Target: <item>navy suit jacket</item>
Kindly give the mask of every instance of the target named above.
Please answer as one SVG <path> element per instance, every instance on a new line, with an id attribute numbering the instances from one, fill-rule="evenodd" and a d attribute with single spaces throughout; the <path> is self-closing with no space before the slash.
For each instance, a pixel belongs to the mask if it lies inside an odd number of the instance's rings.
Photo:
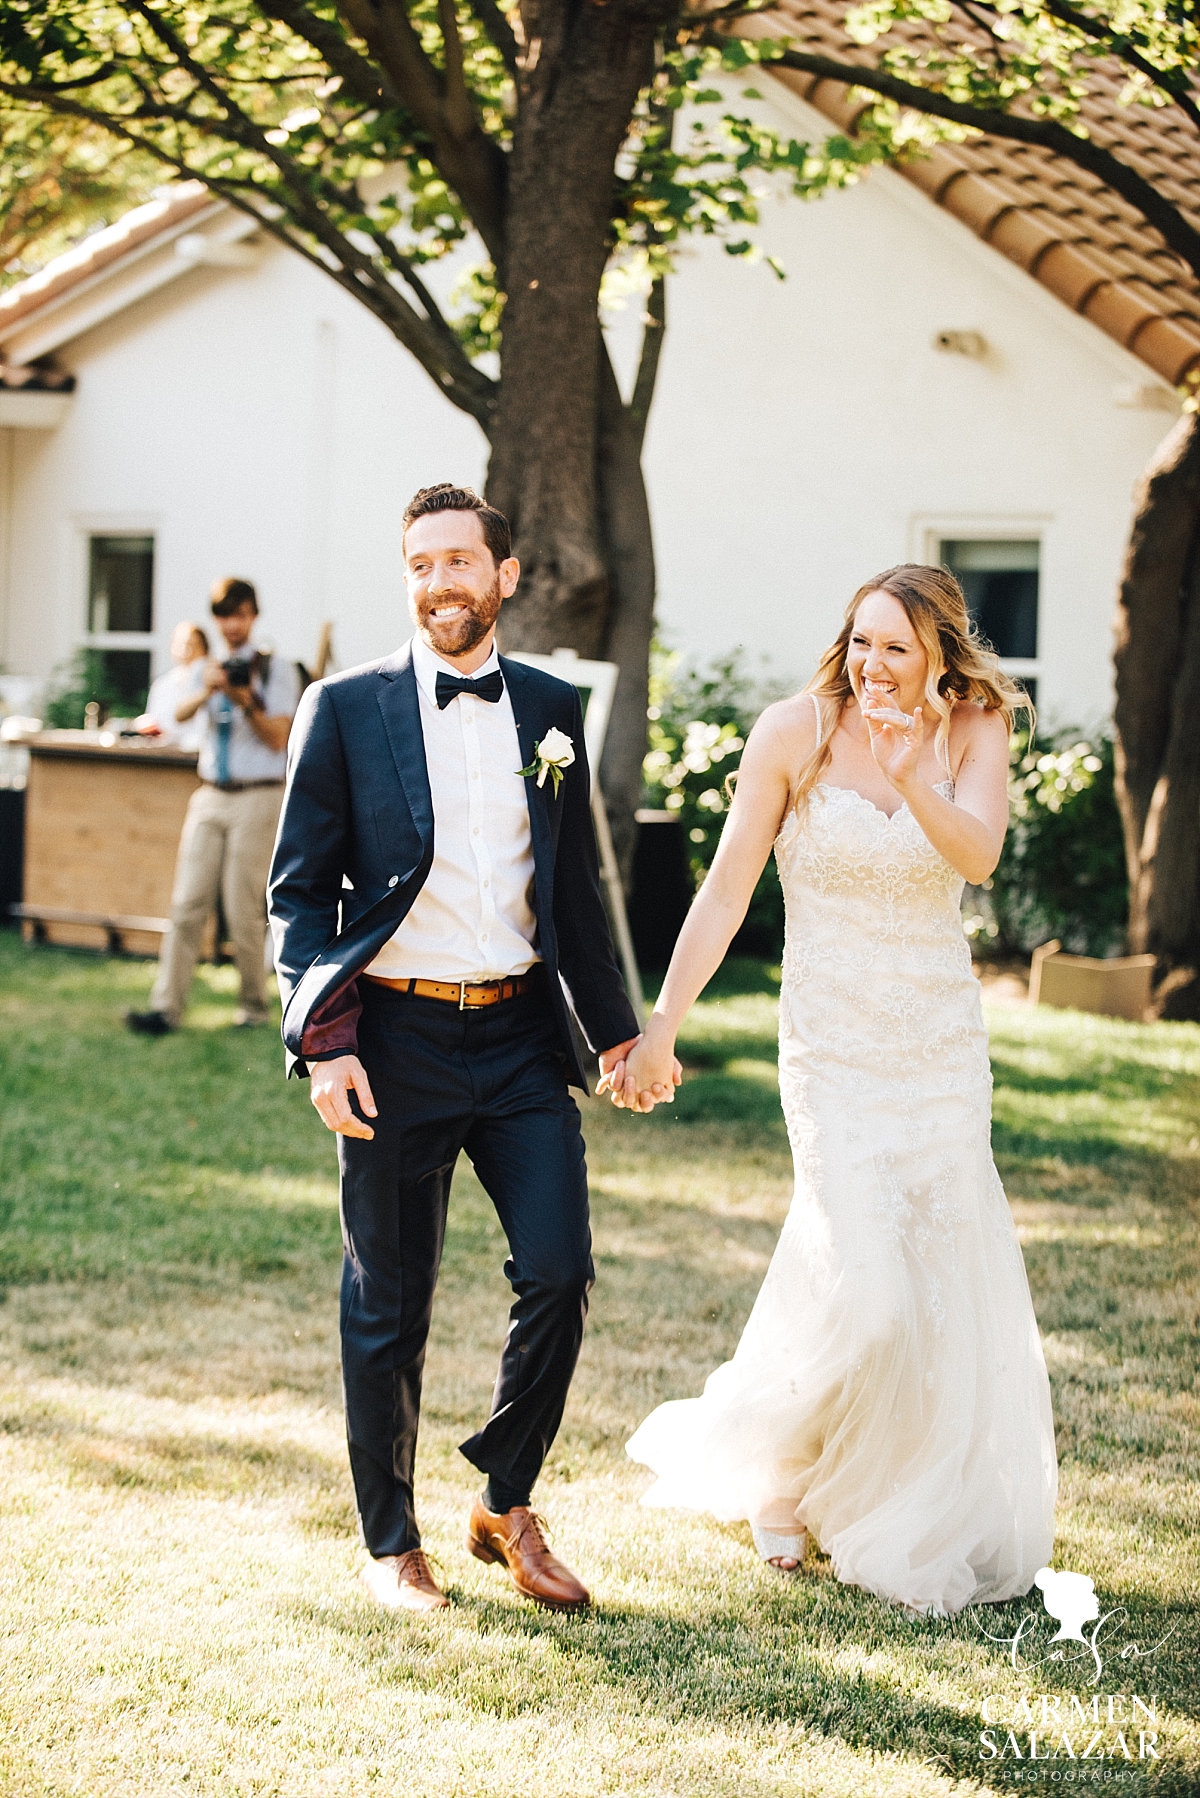
<path id="1" fill-rule="evenodd" d="M 434 859 L 434 822 L 416 680 L 408 644 L 392 656 L 309 686 L 300 704 L 290 738 L 287 784 L 269 883 L 269 904 L 290 1074 L 306 1076 L 308 1063 L 357 1050 L 358 977 L 396 930 L 422 889 Z M 615 959 L 601 895 L 581 706 L 575 687 L 544 672 L 502 657 L 524 767 L 532 764 L 535 745 L 555 726 L 571 737 L 577 760 L 565 771 L 556 796 L 549 777 L 541 788 L 527 776 L 539 952 L 547 968 L 549 995 L 572 1083 L 587 1087 L 568 1018 L 567 996 L 589 1046 L 598 1052 L 633 1037 L 639 1029 Z"/>

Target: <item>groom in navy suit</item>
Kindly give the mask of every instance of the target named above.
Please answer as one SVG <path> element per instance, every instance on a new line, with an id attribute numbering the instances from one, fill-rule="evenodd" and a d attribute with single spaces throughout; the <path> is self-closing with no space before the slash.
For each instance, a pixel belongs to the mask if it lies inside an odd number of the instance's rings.
<path id="1" fill-rule="evenodd" d="M 506 1229 L 514 1301 L 488 1420 L 461 1450 L 488 1478 L 469 1519 L 467 1548 L 482 1560 L 504 1563 L 517 1589 L 550 1609 L 582 1609 L 588 1591 L 549 1550 L 529 1499 L 562 1416 L 593 1280 L 584 1148 L 570 1083 L 587 1089 L 570 1022 L 567 999 L 605 1075 L 618 1069 L 639 1031 L 616 964 L 601 899 L 580 702 L 574 686 L 496 653 L 495 620 L 520 578 L 505 518 L 470 491 L 445 484 L 419 491 L 403 515 L 405 572 L 415 636 L 400 652 L 309 688 L 291 734 L 288 778 L 269 890 L 289 1073 L 311 1076 L 311 1100 L 339 1141 L 344 1255 L 341 1300 L 342 1361 L 351 1471 L 369 1559 L 362 1578 L 379 1602 L 425 1612 L 447 1606 L 420 1545 L 412 1491 L 422 1372 L 454 1163 L 465 1148 Z"/>

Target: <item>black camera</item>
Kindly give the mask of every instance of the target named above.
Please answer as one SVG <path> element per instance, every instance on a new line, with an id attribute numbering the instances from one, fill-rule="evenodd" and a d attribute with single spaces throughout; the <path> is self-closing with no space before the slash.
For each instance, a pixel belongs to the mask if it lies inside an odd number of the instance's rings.
<path id="1" fill-rule="evenodd" d="M 232 658 L 221 663 L 226 679 L 227 686 L 231 688 L 248 688 L 252 681 L 253 663 L 247 659 Z"/>

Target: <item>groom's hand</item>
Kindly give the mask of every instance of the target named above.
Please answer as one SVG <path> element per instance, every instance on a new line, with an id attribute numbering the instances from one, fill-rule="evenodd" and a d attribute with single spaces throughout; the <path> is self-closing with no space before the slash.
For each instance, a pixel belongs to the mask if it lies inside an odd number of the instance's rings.
<path id="1" fill-rule="evenodd" d="M 598 1060 L 601 1076 L 596 1089 L 598 1097 L 615 1086 L 618 1082 L 623 1081 L 625 1061 L 629 1052 L 641 1039 L 640 1035 L 599 1053 Z"/>
<path id="2" fill-rule="evenodd" d="M 628 1057 L 645 1041 L 644 1035 L 629 1040 L 602 1054 L 598 1057 L 602 1075 L 596 1090 L 598 1096 L 608 1092 L 614 1106 L 637 1112 L 650 1112 L 656 1104 L 673 1102 L 675 1089 L 682 1085 L 683 1073 L 678 1057 L 671 1055 L 669 1079 L 650 1085 L 648 1089 L 639 1093 L 627 1070 Z"/>
<path id="3" fill-rule="evenodd" d="M 326 1126 L 332 1131 L 352 1137 L 370 1140 L 374 1138 L 374 1130 L 359 1119 L 351 1108 L 349 1097 L 352 1090 L 357 1097 L 361 1110 L 369 1117 L 377 1117 L 377 1110 L 365 1069 L 356 1055 L 350 1054 L 310 1064 L 310 1099 Z"/>

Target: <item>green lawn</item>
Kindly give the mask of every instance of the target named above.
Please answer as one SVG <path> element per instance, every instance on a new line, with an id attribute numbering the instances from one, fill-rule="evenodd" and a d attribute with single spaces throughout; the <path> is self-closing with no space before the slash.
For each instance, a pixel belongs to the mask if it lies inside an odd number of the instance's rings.
<path id="1" fill-rule="evenodd" d="M 1020 1228 L 1053 1378 L 1063 1476 L 1055 1564 L 1093 1574 L 1108 1622 L 1100 1684 L 1076 1663 L 1010 1664 L 998 1642 L 1031 1616 L 1041 1654 L 1050 1634 L 1039 1599 L 917 1623 L 834 1580 L 819 1553 L 789 1582 L 756 1561 L 746 1529 L 636 1506 L 648 1477 L 622 1453 L 629 1431 L 661 1398 L 691 1393 L 735 1344 L 789 1201 L 790 1167 L 774 1077 L 774 987 L 768 970 L 735 964 L 697 1011 L 684 1050 L 693 1073 L 674 1106 L 646 1120 L 587 1105 L 598 1277 L 581 1369 L 539 1498 L 560 1549 L 592 1586 L 598 1607 L 581 1619 L 536 1613 L 463 1550 L 462 1530 L 477 1477 L 454 1449 L 485 1413 L 506 1311 L 500 1229 L 468 1169 L 458 1175 L 429 1363 L 418 1481 L 424 1529 L 456 1609 L 430 1622 L 380 1613 L 359 1592 L 357 1539 L 342 1444 L 335 1330 L 339 1257 L 334 1150 L 270 1032 L 230 1032 L 232 972 L 206 969 L 187 1031 L 161 1042 L 129 1037 L 118 1020 L 150 985 L 147 965 L 25 946 L 0 932 L 0 1093 L 0 1794 L 151 1798 L 163 1793 L 578 1798 L 610 1793 L 742 1798 L 1025 1790 L 1033 1775 L 1104 1792 L 1200 1793 L 1197 1589 L 1197 1207 L 1200 1167 L 1200 1028 L 1138 1026 L 1010 1007 L 992 1010 L 997 1152 Z M 1139 1693 L 1155 1710 L 1159 1761 L 1138 1761 L 1137 1731 L 1102 1730 L 1108 1760 L 981 1760 L 981 1703 L 1081 1703 Z"/>

